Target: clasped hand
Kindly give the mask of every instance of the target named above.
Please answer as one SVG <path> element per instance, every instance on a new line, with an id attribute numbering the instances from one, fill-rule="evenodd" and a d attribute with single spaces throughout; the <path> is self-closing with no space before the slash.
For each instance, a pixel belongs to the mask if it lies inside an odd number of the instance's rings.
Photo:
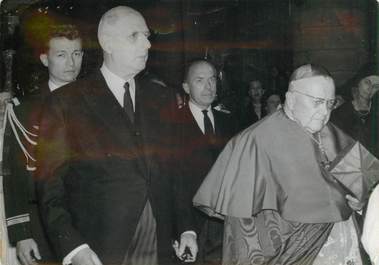
<path id="1" fill-rule="evenodd" d="M 180 238 L 180 245 L 179 242 L 175 240 L 173 247 L 175 251 L 176 256 L 182 261 L 187 262 L 195 262 L 198 251 L 198 248 L 196 240 L 196 235 L 195 235 L 191 233 L 183 233 Z M 187 248 L 188 252 L 187 254 L 186 250 Z"/>
<path id="2" fill-rule="evenodd" d="M 359 211 L 363 209 L 364 203 L 360 201 L 356 198 L 348 194 L 345 197 L 347 201 L 347 203 L 351 209 L 355 211 Z"/>

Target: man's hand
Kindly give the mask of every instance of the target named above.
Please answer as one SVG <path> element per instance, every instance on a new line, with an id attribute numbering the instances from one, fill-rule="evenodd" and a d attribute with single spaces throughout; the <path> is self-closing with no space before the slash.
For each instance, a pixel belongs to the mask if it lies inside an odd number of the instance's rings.
<path id="1" fill-rule="evenodd" d="M 17 255 L 22 264 L 23 265 L 34 265 L 38 264 L 35 259 L 36 259 L 40 260 L 41 258 L 38 247 L 34 239 L 30 238 L 28 239 L 22 240 L 17 242 L 16 249 Z"/>
<path id="2" fill-rule="evenodd" d="M 198 248 L 196 240 L 196 235 L 195 235 L 191 233 L 183 233 L 181 236 L 180 241 L 180 245 L 177 240 L 174 242 L 173 247 L 175 251 L 177 257 L 181 260 L 185 262 L 195 262 L 198 250 Z M 189 253 L 185 253 L 186 247 L 189 251 Z"/>
<path id="3" fill-rule="evenodd" d="M 95 252 L 94 252 L 89 248 L 83 248 L 85 249 L 81 249 L 72 259 L 72 265 L 103 265 L 99 258 L 98 257 Z"/>
<path id="4" fill-rule="evenodd" d="M 356 198 L 348 194 L 345 197 L 350 208 L 354 210 L 355 211 L 359 211 L 363 208 L 364 204 L 364 203 L 360 201 Z"/>

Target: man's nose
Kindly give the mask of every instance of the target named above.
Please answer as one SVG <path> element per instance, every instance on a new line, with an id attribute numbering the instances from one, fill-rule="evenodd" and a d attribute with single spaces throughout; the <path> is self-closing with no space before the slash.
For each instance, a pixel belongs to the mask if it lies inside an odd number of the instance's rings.
<path id="1" fill-rule="evenodd" d="M 144 48 L 149 49 L 151 48 L 151 44 L 148 38 L 149 37 L 144 36 L 143 39 L 144 44 Z"/>
<path id="2" fill-rule="evenodd" d="M 208 80 L 206 83 L 206 88 L 211 91 L 212 91 L 212 92 L 216 90 L 216 85 L 214 81 L 212 80 Z"/>
<path id="3" fill-rule="evenodd" d="M 75 62 L 74 55 L 70 55 L 72 56 L 69 56 L 66 62 L 67 65 L 70 66 L 74 66 L 75 64 Z"/>
<path id="4" fill-rule="evenodd" d="M 325 100 L 320 106 L 320 108 L 319 113 L 323 115 L 327 115 L 328 114 L 330 110 L 328 106 L 328 102 Z"/>

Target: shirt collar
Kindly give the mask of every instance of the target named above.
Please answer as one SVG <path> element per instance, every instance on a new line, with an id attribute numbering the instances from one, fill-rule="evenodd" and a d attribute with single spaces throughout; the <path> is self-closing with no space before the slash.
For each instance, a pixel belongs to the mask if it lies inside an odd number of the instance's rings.
<path id="1" fill-rule="evenodd" d="M 121 106 L 123 106 L 123 97 L 125 92 L 124 87 L 123 89 L 125 83 L 128 82 L 129 84 L 129 88 L 133 104 L 134 109 L 135 107 L 135 83 L 134 78 L 128 79 L 130 80 L 125 80 L 112 72 L 107 67 L 104 63 L 103 64 L 100 69 L 101 72 L 109 88 Z"/>
<path id="2" fill-rule="evenodd" d="M 205 109 L 202 109 L 191 101 L 189 101 L 188 105 L 191 112 L 198 125 L 198 126 L 204 134 L 205 129 L 204 126 L 204 116 L 202 112 Z M 208 110 L 208 116 L 210 119 L 213 126 L 214 129 L 215 127 L 214 116 L 213 114 L 212 107 L 210 106 L 205 110 Z"/>
<path id="3" fill-rule="evenodd" d="M 189 108 L 190 108 L 192 112 L 197 112 L 202 114 L 200 115 L 203 115 L 202 112 L 204 109 L 200 108 L 199 106 L 195 104 L 190 100 L 189 101 Z M 208 110 L 208 113 L 211 113 L 212 111 L 212 109 L 210 105 L 206 110 Z"/>
<path id="4" fill-rule="evenodd" d="M 48 81 L 48 85 L 50 92 L 51 92 L 59 88 L 61 86 L 59 86 L 53 82 L 53 81 L 49 79 Z"/>

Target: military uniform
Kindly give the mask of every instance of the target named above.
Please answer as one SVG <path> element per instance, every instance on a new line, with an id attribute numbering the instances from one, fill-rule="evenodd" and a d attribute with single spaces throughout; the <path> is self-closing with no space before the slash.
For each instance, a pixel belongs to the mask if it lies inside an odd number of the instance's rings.
<path id="1" fill-rule="evenodd" d="M 36 183 L 33 178 L 33 174 L 35 170 L 34 152 L 38 133 L 38 126 L 43 107 L 44 100 L 50 92 L 47 83 L 41 87 L 40 93 L 28 96 L 20 103 L 16 98 L 7 107 L 7 120 L 4 137 L 3 160 L 3 177 L 4 197 L 6 224 L 10 243 L 15 246 L 19 241 L 31 238 L 35 240 L 38 246 L 43 261 L 51 261 L 55 260 L 55 256 L 52 251 L 48 241 L 40 218 L 39 207 L 36 194 Z"/>

